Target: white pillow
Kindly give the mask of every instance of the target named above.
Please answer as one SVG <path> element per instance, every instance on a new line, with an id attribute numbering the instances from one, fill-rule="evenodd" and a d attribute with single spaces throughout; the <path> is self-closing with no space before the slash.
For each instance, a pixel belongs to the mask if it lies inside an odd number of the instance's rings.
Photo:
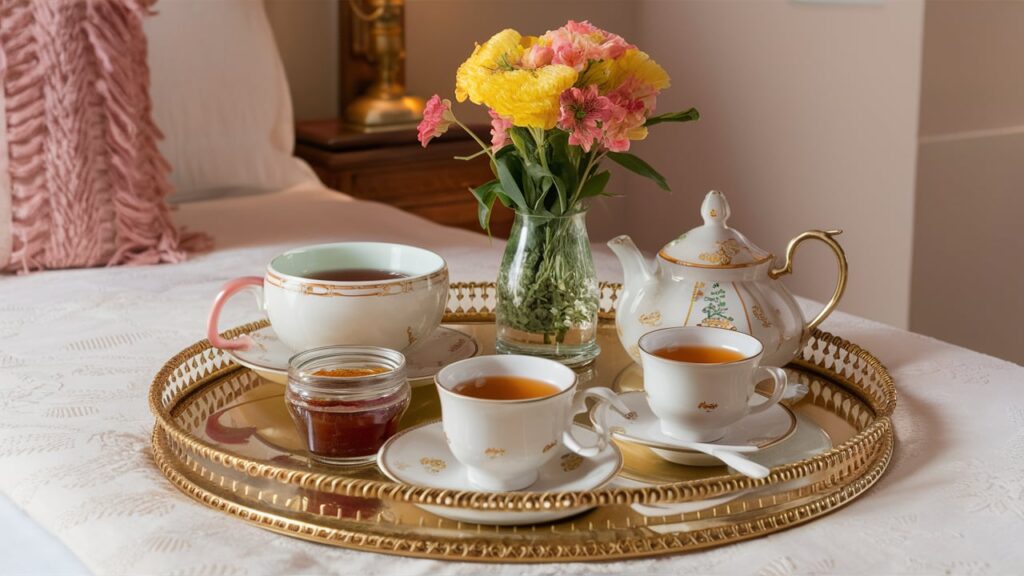
<path id="1" fill-rule="evenodd" d="M 293 157 L 294 131 L 291 100 L 284 70 L 261 0 L 161 0 L 154 6 L 157 13 L 145 20 L 154 120 L 166 138 L 158 146 L 173 167 L 170 178 L 176 192 L 168 199 L 172 202 L 222 196 L 226 190 L 278 190 L 303 182 L 318 182 L 312 170 L 302 161 Z"/>

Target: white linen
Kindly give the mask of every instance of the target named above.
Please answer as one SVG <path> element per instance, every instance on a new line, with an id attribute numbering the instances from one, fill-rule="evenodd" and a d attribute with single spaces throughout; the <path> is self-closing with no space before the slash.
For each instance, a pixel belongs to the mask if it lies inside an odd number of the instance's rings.
<path id="1" fill-rule="evenodd" d="M 312 544 L 265 531 L 198 505 L 176 491 L 152 465 L 148 445 L 152 421 L 145 402 L 152 375 L 169 356 L 201 338 L 210 300 L 226 278 L 259 273 L 272 256 L 289 247 L 312 242 L 360 238 L 402 241 L 436 250 L 449 261 L 454 280 L 494 278 L 502 244 L 468 232 L 440 227 L 382 205 L 352 201 L 332 192 L 300 188 L 286 193 L 184 205 L 174 215 L 179 223 L 215 234 L 219 249 L 179 265 L 58 271 L 0 280 L 0 489 L 46 528 L 96 573 L 257 574 L 304 573 L 373 574 L 682 574 L 820 574 L 1019 573 L 1024 566 L 1024 549 L 1017 542 L 1024 529 L 1024 368 L 925 337 L 837 312 L 824 327 L 864 346 L 881 358 L 895 376 L 900 397 L 894 420 L 898 442 L 890 471 L 862 498 L 823 519 L 761 539 L 697 553 L 609 563 L 489 566 L 391 557 Z M 225 310 L 225 327 L 257 316 L 245 298 Z M 597 256 L 601 278 L 616 279 L 617 266 L 604 251 Z"/>
<path id="2" fill-rule="evenodd" d="M 143 21 L 147 37 L 154 121 L 166 137 L 158 146 L 173 168 L 169 178 L 175 190 L 169 201 L 178 202 L 221 196 L 238 187 L 276 191 L 301 182 L 317 181 L 311 169 L 301 160 L 293 157 L 294 131 L 291 99 L 283 65 L 261 0 L 161 0 L 155 7 L 156 14 Z"/>
<path id="3" fill-rule="evenodd" d="M 58 540 L 50 533 L 36 523 L 20 508 L 4 495 L 0 494 L 0 574 L 7 576 L 35 576 L 41 574 L 68 576 L 77 576 L 90 574 L 87 568 Z"/>

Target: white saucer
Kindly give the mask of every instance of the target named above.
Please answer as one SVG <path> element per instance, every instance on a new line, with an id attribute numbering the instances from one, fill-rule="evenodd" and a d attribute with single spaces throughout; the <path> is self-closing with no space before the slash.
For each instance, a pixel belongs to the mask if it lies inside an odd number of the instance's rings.
<path id="1" fill-rule="evenodd" d="M 679 441 L 662 432 L 657 418 L 650 409 L 645 392 L 637 391 L 622 394 L 618 397 L 635 413 L 635 419 L 628 419 L 615 411 L 607 409 L 607 404 L 600 404 L 594 412 L 595 419 L 599 411 L 603 411 L 606 423 L 614 438 L 649 447 L 659 456 L 671 462 L 694 466 L 719 466 L 723 463 L 715 457 L 681 446 Z M 763 412 L 748 416 L 730 427 L 725 437 L 707 444 L 727 446 L 753 446 L 764 449 L 782 442 L 795 432 L 797 420 L 789 408 L 778 403 Z M 751 452 L 743 456 L 753 456 Z"/>
<path id="2" fill-rule="evenodd" d="M 445 441 L 441 421 L 436 421 L 400 432 L 387 441 L 378 454 L 377 463 L 383 473 L 396 482 L 455 491 L 480 491 L 467 480 L 467 470 L 451 453 Z M 622 465 L 622 456 L 614 445 L 610 446 L 595 458 L 584 459 L 565 448 L 540 469 L 538 480 L 524 491 L 537 492 L 585 491 L 600 488 L 613 479 Z M 513 525 L 534 524 L 555 521 L 584 512 L 591 507 L 584 507 L 539 511 L 490 511 L 427 505 L 417 505 L 423 509 L 438 516 L 457 521 L 497 525 Z M 574 424 L 574 435 L 585 443 L 596 441 L 596 433 L 587 428 Z"/>
<path id="3" fill-rule="evenodd" d="M 415 346 L 406 356 L 407 377 L 413 385 L 415 380 L 422 380 L 433 377 L 441 368 L 453 362 L 475 356 L 478 350 L 478 345 L 474 338 L 462 332 L 442 326 L 437 329 L 421 343 Z M 254 344 L 245 350 L 225 350 L 224 352 L 237 363 L 251 369 L 267 380 L 286 385 L 289 359 L 296 353 L 279 340 L 271 325 L 248 334 Z"/>

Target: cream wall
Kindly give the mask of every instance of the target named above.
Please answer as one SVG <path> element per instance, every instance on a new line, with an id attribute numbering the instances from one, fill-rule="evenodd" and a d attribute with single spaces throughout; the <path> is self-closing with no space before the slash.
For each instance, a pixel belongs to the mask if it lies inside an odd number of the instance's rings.
<path id="1" fill-rule="evenodd" d="M 298 120 L 334 117 L 337 113 L 339 51 L 338 46 L 338 18 L 339 0 L 263 0 L 283 61 L 291 90 L 295 115 Z"/>
<path id="2" fill-rule="evenodd" d="M 1020 60 L 1024 52 L 1024 2 L 935 2 L 926 3 L 923 62 L 914 257 L 910 326 L 914 330 L 1024 364 L 1024 347 L 1020 342 L 1019 326 L 1024 319 L 1024 234 L 1020 229 L 1024 216 L 1024 80 Z"/>
<path id="3" fill-rule="evenodd" d="M 635 149 L 666 175 L 675 192 L 669 196 L 639 178 L 628 182 L 629 196 L 621 201 L 629 233 L 645 248 L 654 249 L 699 222 L 698 207 L 705 192 L 714 188 L 725 192 L 733 207 L 731 223 L 760 245 L 780 255 L 791 237 L 808 228 L 842 228 L 846 232 L 839 238 L 849 255 L 851 280 L 840 309 L 903 327 L 908 323 L 921 32 L 923 4 L 909 0 L 870 4 L 826 4 L 768 0 L 745 2 L 664 2 L 640 1 L 637 27 L 644 48 L 670 72 L 674 85 L 658 100 L 661 111 L 697 106 L 703 117 L 696 125 L 662 126 Z M 795 265 L 796 274 L 785 282 L 797 293 L 826 300 L 833 286 L 834 267 L 826 249 L 804 244 Z"/>

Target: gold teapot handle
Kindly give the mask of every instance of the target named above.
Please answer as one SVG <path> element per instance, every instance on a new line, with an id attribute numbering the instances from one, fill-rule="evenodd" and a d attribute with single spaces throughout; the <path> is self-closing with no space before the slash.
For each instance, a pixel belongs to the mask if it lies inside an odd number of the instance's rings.
<path id="1" fill-rule="evenodd" d="M 815 328 L 828 317 L 838 304 L 845 290 L 848 274 L 848 265 L 844 250 L 832 237 L 841 234 L 842 230 L 823 231 L 819 230 L 811 230 L 802 233 L 790 241 L 787 247 L 785 257 L 785 265 L 780 268 L 773 269 L 769 272 L 769 276 L 774 279 L 792 272 L 792 264 L 794 255 L 799 244 L 808 239 L 815 239 L 823 242 L 831 248 L 836 257 L 838 265 L 838 278 L 834 292 L 830 300 L 817 316 L 808 323 L 806 328 L 809 332 Z"/>

